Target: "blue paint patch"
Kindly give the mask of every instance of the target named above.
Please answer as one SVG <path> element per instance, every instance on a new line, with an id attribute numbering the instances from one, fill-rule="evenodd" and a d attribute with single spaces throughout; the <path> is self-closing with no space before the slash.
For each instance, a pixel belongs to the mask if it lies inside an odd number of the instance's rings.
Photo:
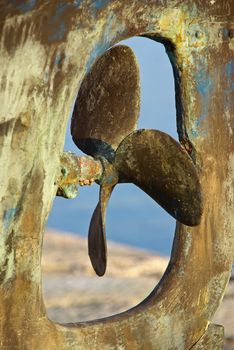
<path id="1" fill-rule="evenodd" d="M 229 85 L 229 92 L 233 92 L 234 90 L 234 61 L 231 61 L 226 64 L 226 73 Z"/>
<path id="2" fill-rule="evenodd" d="M 111 0 L 95 0 L 94 3 L 95 8 L 97 9 L 101 9 L 106 6 L 109 2 Z"/>
<path id="3" fill-rule="evenodd" d="M 193 127 L 189 130 L 188 131 L 188 135 L 190 140 L 195 139 L 197 139 L 199 137 L 206 137 L 208 135 L 208 131 L 206 130 L 204 130 L 198 131 L 197 124 L 195 121 L 195 127 Z"/>
<path id="4" fill-rule="evenodd" d="M 231 77 L 234 73 L 234 61 L 231 61 L 227 63 L 226 66 L 226 72 L 228 77 Z"/>
<path id="5" fill-rule="evenodd" d="M 207 115 L 201 115 L 196 121 L 195 123 L 196 127 L 200 127 L 202 122 L 205 120 L 206 116 Z"/>
<path id="6" fill-rule="evenodd" d="M 49 76 L 48 71 L 45 71 L 44 77 L 44 81 L 47 82 L 48 82 L 49 78 Z"/>
<path id="7" fill-rule="evenodd" d="M 205 70 L 200 70 L 197 76 L 197 80 L 196 78 L 197 83 L 197 87 L 199 92 L 202 96 L 206 96 L 206 95 L 211 93 L 213 89 L 213 82 L 211 78 L 210 78 Z"/>
<path id="8" fill-rule="evenodd" d="M 202 126 L 203 121 L 206 119 L 209 114 L 209 107 L 211 102 L 210 99 L 210 95 L 212 94 L 214 87 L 213 79 L 209 76 L 207 69 L 208 68 L 204 68 L 200 69 L 196 77 L 196 84 L 199 95 L 200 93 L 201 99 L 201 113 L 200 117 L 196 120 L 194 124 L 194 128 L 191 131 L 192 137 L 195 138 L 199 136 L 203 136 L 203 137 L 207 135 L 207 131 Z"/>
<path id="9" fill-rule="evenodd" d="M 62 59 L 61 53 L 57 53 L 55 60 L 55 64 L 58 68 L 60 66 Z"/>
<path id="10" fill-rule="evenodd" d="M 113 182 L 113 177 L 114 176 L 110 175 L 107 180 L 108 184 L 112 184 Z"/>
<path id="11" fill-rule="evenodd" d="M 198 131 L 194 128 L 192 128 L 187 132 L 189 133 L 189 137 L 190 139 L 194 139 L 198 137 L 199 135 Z"/>
<path id="12" fill-rule="evenodd" d="M 201 115 L 194 123 L 194 127 L 192 127 L 190 131 L 190 135 L 189 135 L 191 139 L 195 139 L 200 136 L 203 137 L 207 136 L 208 135 L 208 131 L 203 128 L 202 127 L 202 122 L 206 119 L 207 115 Z"/>
<path id="13" fill-rule="evenodd" d="M 5 210 L 3 217 L 3 222 L 5 230 L 8 230 L 17 212 L 17 208 L 12 208 Z"/>
<path id="14" fill-rule="evenodd" d="M 49 38 L 48 38 L 50 42 L 62 40 L 64 37 L 66 30 L 66 28 L 64 22 L 61 22 L 60 26 L 57 32 L 49 36 Z"/>
<path id="15" fill-rule="evenodd" d="M 14 0 L 10 0 L 11 4 L 23 13 L 28 13 L 26 12 L 32 11 L 35 6 L 37 2 L 37 0 L 29 0 L 22 2 L 24 1 L 20 1 L 20 3 L 18 3 L 19 1 Z"/>
<path id="16" fill-rule="evenodd" d="M 229 29 L 225 28 L 223 28 L 222 33 L 223 33 L 223 37 L 225 38 L 229 38 Z"/>

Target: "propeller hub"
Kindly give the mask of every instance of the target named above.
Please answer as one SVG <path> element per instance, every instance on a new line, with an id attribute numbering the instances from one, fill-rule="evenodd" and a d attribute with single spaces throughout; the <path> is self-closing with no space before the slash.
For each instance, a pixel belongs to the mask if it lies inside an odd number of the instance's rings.
<path id="1" fill-rule="evenodd" d="M 108 161 L 108 160 L 103 157 L 99 157 L 98 160 L 100 160 L 101 163 L 103 168 L 102 175 L 102 176 L 99 181 L 97 181 L 100 185 L 105 186 L 110 186 L 112 187 L 116 185 L 119 181 L 119 174 L 114 165 Z"/>

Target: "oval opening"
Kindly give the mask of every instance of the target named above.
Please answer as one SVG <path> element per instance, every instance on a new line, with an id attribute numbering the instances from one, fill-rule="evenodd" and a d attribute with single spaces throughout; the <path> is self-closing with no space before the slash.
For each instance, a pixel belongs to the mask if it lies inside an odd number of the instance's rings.
<path id="1" fill-rule="evenodd" d="M 48 316 L 52 319 L 59 322 L 76 322 L 104 317 L 124 311 L 134 306 L 143 300 L 152 290 L 164 272 L 170 253 L 174 236 L 175 220 L 171 217 L 146 194 L 134 185 L 128 184 L 121 184 L 116 186 L 110 201 L 107 212 L 107 245 L 109 252 L 106 276 L 98 278 L 93 271 L 89 260 L 87 248 L 87 233 L 91 217 L 98 200 L 99 185 L 79 187 L 79 196 L 73 200 L 66 200 L 57 196 L 54 202 L 53 208 L 50 214 L 47 227 L 50 232 L 46 233 L 43 251 L 43 279 L 44 297 Z M 177 139 L 174 82 L 172 68 L 163 45 L 146 38 L 135 37 L 120 43 L 128 45 L 134 50 L 140 64 L 141 84 L 141 109 L 138 128 L 154 128 L 165 132 Z M 74 152 L 79 155 L 83 154 L 73 143 L 69 127 L 66 136 L 65 150 Z M 58 235 L 56 231 L 64 233 Z"/>

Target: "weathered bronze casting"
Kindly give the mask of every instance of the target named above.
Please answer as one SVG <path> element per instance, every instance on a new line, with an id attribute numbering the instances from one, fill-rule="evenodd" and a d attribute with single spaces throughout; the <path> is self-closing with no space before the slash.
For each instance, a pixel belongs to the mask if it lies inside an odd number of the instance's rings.
<path id="1" fill-rule="evenodd" d="M 1 0 L 0 29 L 1 34 L 0 113 L 1 128 L 0 151 L 2 168 L 0 183 L 1 192 L 0 283 L 0 349 L 70 349 L 146 349 L 222 349 L 223 327 L 210 324 L 223 297 L 230 275 L 233 258 L 234 234 L 233 158 L 234 82 L 234 4 L 232 0 L 164 0 L 82 0 L 53 1 L 35 0 L 6 2 Z M 56 193 L 70 198 L 76 195 L 76 184 L 90 184 L 95 180 L 101 184 L 100 199 L 91 221 L 89 253 L 97 272 L 104 272 L 106 263 L 105 232 L 105 207 L 113 186 L 120 181 L 131 181 L 144 190 L 178 220 L 170 263 L 160 283 L 141 304 L 126 312 L 106 319 L 67 325 L 57 324 L 47 318 L 41 291 L 41 255 L 44 227 Z M 180 145 L 163 133 L 153 130 L 135 130 L 139 107 L 139 83 L 135 58 L 126 47 L 120 46 L 113 55 L 107 50 L 122 40 L 136 35 L 147 37 L 164 44 L 173 67 L 176 90 L 177 122 Z M 62 153 L 68 116 L 76 100 L 72 128 L 73 139 L 91 158 Z M 163 177 L 157 178 L 158 174 L 165 176 L 165 169 L 160 167 L 162 160 L 170 173 L 176 164 L 176 175 L 182 174 L 178 188 L 185 183 L 187 191 L 178 191 L 181 206 L 171 200 L 178 192 L 171 181 L 167 192 Z M 117 85 L 110 96 L 100 94 L 114 79 Z M 92 105 L 87 86 L 95 92 L 99 88 L 100 101 L 95 97 Z M 96 85 L 98 73 L 102 77 L 104 73 L 109 74 Z M 114 181 L 107 186 L 108 175 L 114 175 Z M 203 196 L 203 213 L 199 224 L 202 207 L 200 192 Z M 165 185 L 161 194 L 157 184 Z M 195 201 L 188 205 L 193 192 Z M 144 156 L 144 172 L 142 168 L 142 156 Z M 111 73 L 117 75 L 111 81 Z M 120 75 L 124 71 L 125 81 Z"/>

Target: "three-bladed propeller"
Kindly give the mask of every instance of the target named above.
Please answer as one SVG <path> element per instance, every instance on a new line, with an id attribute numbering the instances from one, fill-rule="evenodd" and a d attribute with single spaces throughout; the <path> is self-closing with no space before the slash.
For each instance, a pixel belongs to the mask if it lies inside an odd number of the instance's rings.
<path id="1" fill-rule="evenodd" d="M 95 271 L 100 277 L 105 273 L 107 260 L 105 224 L 106 208 L 111 194 L 115 185 L 121 182 L 132 182 L 142 189 L 176 219 L 182 223 L 191 226 L 199 224 L 202 213 L 202 201 L 201 190 L 196 169 L 191 159 L 181 145 L 168 135 L 158 130 L 135 130 L 139 114 L 139 101 L 140 89 L 138 65 L 134 53 L 129 47 L 121 45 L 114 47 L 105 53 L 100 59 L 96 61 L 92 69 L 87 75 L 80 88 L 73 115 L 71 129 L 73 140 L 82 151 L 101 161 L 103 166 L 103 175 L 100 181 L 100 190 L 99 201 L 91 220 L 88 241 L 90 258 Z"/>

